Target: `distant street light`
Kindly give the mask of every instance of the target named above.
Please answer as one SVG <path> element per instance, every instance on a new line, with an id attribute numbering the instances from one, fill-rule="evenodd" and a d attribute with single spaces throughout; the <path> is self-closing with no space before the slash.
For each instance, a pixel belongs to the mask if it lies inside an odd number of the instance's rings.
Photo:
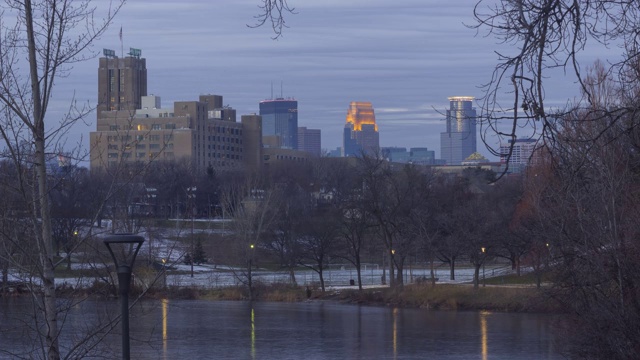
<path id="1" fill-rule="evenodd" d="M 166 258 L 162 258 L 163 270 L 162 268 L 163 276 L 163 286 L 166 290 L 167 284 L 167 280 L 166 267 L 166 263 L 167 259 Z"/>
<path id="2" fill-rule="evenodd" d="M 118 234 L 108 236 L 103 240 L 110 253 L 114 262 L 118 276 L 118 283 L 121 308 L 122 338 L 122 359 L 126 360 L 130 360 L 129 327 L 129 316 L 128 299 L 132 270 L 136 257 L 144 240 L 142 236 L 130 234 Z"/>

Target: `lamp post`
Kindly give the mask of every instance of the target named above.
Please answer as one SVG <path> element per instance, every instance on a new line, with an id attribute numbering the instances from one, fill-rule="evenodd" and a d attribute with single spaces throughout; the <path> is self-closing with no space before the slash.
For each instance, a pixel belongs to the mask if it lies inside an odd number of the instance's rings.
<path id="1" fill-rule="evenodd" d="M 118 234 L 108 236 L 103 240 L 110 253 L 114 262 L 118 276 L 118 284 L 121 309 L 122 337 L 122 359 L 126 360 L 130 360 L 129 327 L 129 315 L 128 298 L 133 265 L 138 252 L 144 240 L 142 236 L 130 234 Z"/>
<path id="2" fill-rule="evenodd" d="M 162 262 L 163 266 L 162 270 L 163 276 L 163 286 L 166 290 L 167 285 L 167 281 L 166 266 L 166 258 L 162 258 Z"/>

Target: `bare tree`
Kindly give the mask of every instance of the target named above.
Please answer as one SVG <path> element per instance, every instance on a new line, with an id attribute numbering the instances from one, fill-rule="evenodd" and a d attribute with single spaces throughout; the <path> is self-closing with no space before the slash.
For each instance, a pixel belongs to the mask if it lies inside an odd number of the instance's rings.
<path id="1" fill-rule="evenodd" d="M 428 189 L 431 179 L 431 174 L 422 172 L 412 165 L 404 165 L 397 168 L 381 159 L 364 155 L 360 160 L 359 167 L 363 181 L 363 193 L 368 211 L 375 221 L 390 260 L 390 283 L 392 287 L 403 285 L 404 281 L 403 273 L 404 263 L 410 254 L 416 250 L 416 242 L 419 232 L 416 227 L 419 222 L 413 218 L 419 214 L 414 211 L 420 203 L 426 201 L 430 193 Z"/>
<path id="2" fill-rule="evenodd" d="M 638 50 L 637 29 L 640 18 L 640 10 L 634 1 L 597 0 L 591 1 L 524 0 L 520 1 L 506 0 L 495 1 L 479 0 L 473 10 L 477 21 L 473 27 L 486 32 L 502 43 L 511 45 L 507 51 L 498 53 L 499 61 L 487 86 L 483 106 L 482 126 L 486 128 L 481 135 L 496 134 L 503 140 L 514 140 L 519 137 L 520 132 L 534 130 L 541 142 L 552 149 L 557 145 L 557 139 L 563 131 L 562 126 L 556 120 L 576 111 L 591 113 L 587 121 L 607 120 L 609 126 L 604 128 L 614 131 L 616 139 L 637 125 L 623 121 L 626 114 L 635 114 L 640 109 L 636 101 L 614 108 L 601 107 L 597 110 L 592 106 L 603 99 L 597 91 L 603 87 L 592 87 L 587 83 L 582 58 L 588 56 L 587 49 L 592 46 L 623 48 L 623 54 L 618 58 L 611 58 L 601 64 L 604 73 L 609 75 L 609 81 L 615 81 L 617 89 L 629 95 L 638 88 Z M 564 109 L 551 109 L 545 101 L 545 83 L 560 70 L 575 79 L 585 95 L 582 101 L 571 105 Z M 592 134 L 588 141 L 597 140 L 603 134 L 601 130 Z M 499 102 L 506 93 L 511 99 L 507 105 Z M 512 156 L 513 142 L 508 153 L 503 155 Z M 498 149 L 493 149 L 494 155 L 500 155 Z"/>
<path id="3" fill-rule="evenodd" d="M 236 265 L 240 265 L 234 271 L 237 279 L 248 287 L 250 300 L 254 300 L 255 288 L 253 270 L 256 264 L 256 255 L 260 247 L 264 246 L 272 225 L 277 214 L 274 210 L 277 209 L 275 193 L 265 190 L 257 181 L 249 179 L 242 184 L 228 187 L 223 194 L 223 204 L 233 219 L 232 226 L 234 239 L 234 257 Z"/>
<path id="4" fill-rule="evenodd" d="M 99 15 L 95 4 L 89 0 L 19 1 L 7 0 L 2 13 L 2 32 L 0 40 L 0 105 L 3 118 L 0 124 L 0 135 L 7 150 L 6 154 L 17 168 L 22 189 L 34 185 L 31 197 L 24 191 L 23 200 L 30 208 L 32 235 L 35 239 L 34 249 L 39 258 L 37 264 L 42 296 L 41 308 L 46 326 L 42 327 L 44 343 L 43 355 L 51 359 L 60 359 L 58 312 L 56 302 L 54 269 L 56 264 L 51 222 L 49 191 L 46 162 L 50 159 L 48 155 L 57 151 L 56 147 L 72 124 L 83 117 L 89 109 L 75 107 L 73 101 L 67 115 L 61 120 L 51 124 L 47 122 L 47 113 L 57 79 L 68 74 L 73 63 L 84 59 L 85 50 L 105 31 L 122 4 L 118 2 L 108 3 L 103 15 Z M 27 170 L 33 174 L 34 183 L 27 182 Z"/>
<path id="5" fill-rule="evenodd" d="M 328 206 L 316 208 L 306 216 L 304 220 L 299 224 L 300 228 L 296 240 L 300 250 L 300 265 L 307 267 L 318 273 L 322 292 L 325 292 L 325 286 L 324 271 L 329 261 L 329 257 L 335 254 L 338 241 L 340 213 L 333 207 Z"/>
<path id="6" fill-rule="evenodd" d="M 282 32 L 287 26 L 285 20 L 285 15 L 288 13 L 295 14 L 295 8 L 290 6 L 286 0 L 261 0 L 262 4 L 258 6 L 260 9 L 260 13 L 254 17 L 256 21 L 256 24 L 247 26 L 255 28 L 262 26 L 267 23 L 271 25 L 274 35 L 273 40 L 277 39 L 282 36 Z"/>
<path id="7" fill-rule="evenodd" d="M 555 274 L 552 295 L 569 309 L 567 348 L 575 357 L 629 359 L 636 357 L 639 350 L 637 342 L 640 319 L 640 304 L 637 293 L 639 274 L 637 263 L 640 258 L 638 216 L 638 150 L 640 146 L 637 129 L 638 115 L 627 113 L 622 117 L 611 116 L 620 108 L 631 107 L 637 104 L 637 97 L 629 93 L 612 98 L 606 95 L 623 91 L 616 84 L 607 81 L 608 75 L 597 67 L 583 82 L 589 91 L 584 94 L 599 94 L 599 99 L 592 99 L 590 108 L 573 112 L 558 120 L 557 145 L 549 151 L 545 164 L 530 173 L 541 188 L 533 190 L 536 219 L 543 225 L 542 238 L 536 245 L 537 255 L 547 251 Z M 536 267 L 543 267 L 546 260 L 541 256 L 535 256 Z"/>

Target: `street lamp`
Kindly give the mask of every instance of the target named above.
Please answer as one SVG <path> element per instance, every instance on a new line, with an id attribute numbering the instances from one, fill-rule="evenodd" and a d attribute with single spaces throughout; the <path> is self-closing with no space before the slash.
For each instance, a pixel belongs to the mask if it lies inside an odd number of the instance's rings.
<path id="1" fill-rule="evenodd" d="M 166 258 L 162 258 L 162 262 L 163 266 L 162 270 L 163 274 L 163 283 L 165 290 L 167 286 L 167 280 L 166 267 L 166 263 L 167 259 Z"/>
<path id="2" fill-rule="evenodd" d="M 117 234 L 108 236 L 103 240 L 111 255 L 117 271 L 118 279 L 119 294 L 121 306 L 122 338 L 122 358 L 126 360 L 130 359 L 129 328 L 129 315 L 128 298 L 133 265 L 138 252 L 144 240 L 142 236 L 130 234 Z"/>

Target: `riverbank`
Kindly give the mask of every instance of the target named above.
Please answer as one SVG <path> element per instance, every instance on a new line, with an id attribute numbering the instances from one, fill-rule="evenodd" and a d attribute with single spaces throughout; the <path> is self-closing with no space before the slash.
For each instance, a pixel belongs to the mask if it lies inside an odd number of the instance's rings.
<path id="1" fill-rule="evenodd" d="M 410 284 L 398 289 L 392 289 L 388 287 L 366 288 L 361 291 L 350 288 L 333 288 L 323 292 L 317 289 L 312 290 L 309 298 L 305 287 L 281 285 L 259 286 L 254 291 L 254 300 L 259 301 L 285 302 L 318 301 L 332 301 L 349 304 L 443 310 L 481 310 L 506 312 L 553 313 L 561 312 L 561 307 L 541 290 L 530 286 L 482 286 L 477 289 L 465 284 Z M 250 300 L 248 290 L 244 287 L 226 287 L 228 288 L 208 289 L 182 288 L 178 289 L 154 290 L 147 294 L 154 298 L 201 299 L 208 300 Z"/>

